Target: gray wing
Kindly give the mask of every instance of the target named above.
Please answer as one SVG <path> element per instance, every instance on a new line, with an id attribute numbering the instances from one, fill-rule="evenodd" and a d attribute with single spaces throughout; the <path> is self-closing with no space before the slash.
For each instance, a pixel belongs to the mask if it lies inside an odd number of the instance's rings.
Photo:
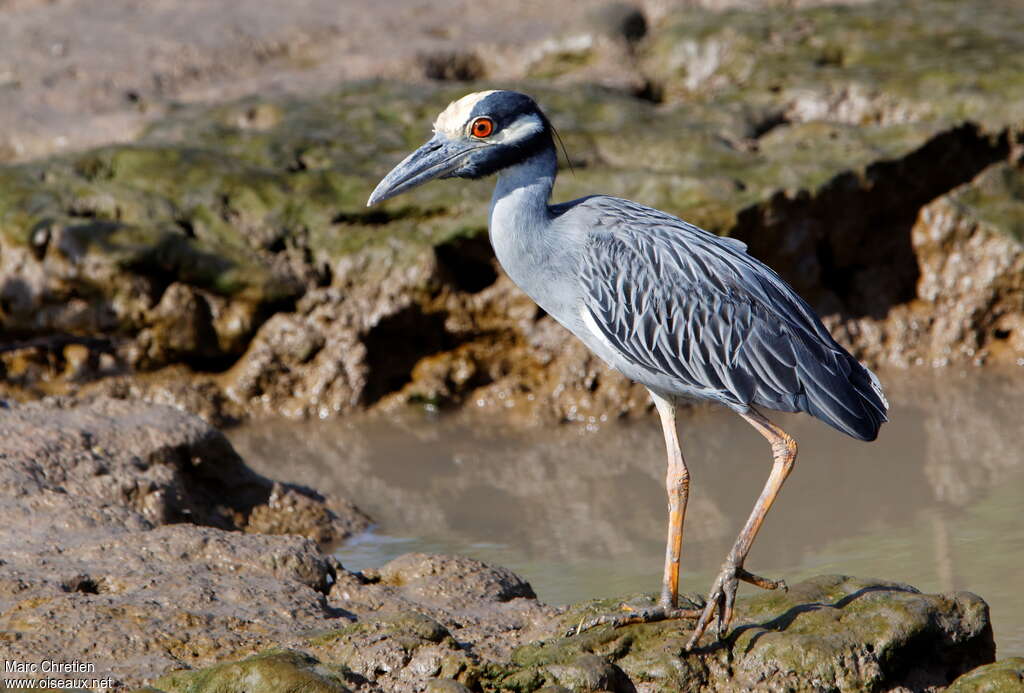
<path id="1" fill-rule="evenodd" d="M 665 213 L 617 198 L 594 197 L 580 203 L 591 229 L 581 265 L 584 305 L 605 340 L 630 363 L 674 379 L 682 391 L 703 391 L 741 410 L 752 403 L 783 411 L 806 411 L 856 438 L 874 438 L 888 408 L 875 377 L 834 341 L 810 307 L 775 272 L 746 253 L 743 243 L 714 235 Z"/>

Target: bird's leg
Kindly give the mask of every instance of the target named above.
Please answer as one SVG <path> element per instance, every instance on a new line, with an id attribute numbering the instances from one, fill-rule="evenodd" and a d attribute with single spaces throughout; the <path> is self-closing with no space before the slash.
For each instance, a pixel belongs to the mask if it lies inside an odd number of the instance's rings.
<path id="1" fill-rule="evenodd" d="M 658 410 L 664 433 L 667 457 L 666 489 L 668 498 L 669 521 L 662 589 L 658 606 L 666 610 L 675 609 L 678 605 L 679 570 L 685 515 L 689 490 L 689 473 L 681 451 L 678 435 L 675 403 L 660 396 L 652 395 Z"/>
<path id="2" fill-rule="evenodd" d="M 709 593 L 705 607 L 686 647 L 687 652 L 698 642 L 716 611 L 718 615 L 717 624 L 718 638 L 723 638 L 732 616 L 738 582 L 742 580 L 766 589 L 786 588 L 785 583 L 760 577 L 745 570 L 744 562 L 767 513 L 792 469 L 797 453 L 796 441 L 752 407 L 743 417 L 770 442 L 774 461 L 770 475 L 744 527 L 740 533 Z"/>
<path id="3" fill-rule="evenodd" d="M 602 624 L 610 624 L 616 627 L 636 623 L 649 623 L 668 619 L 687 618 L 696 618 L 702 613 L 700 609 L 679 609 L 678 601 L 679 570 L 685 514 L 689 489 L 689 473 L 682 454 L 678 436 L 676 417 L 676 406 L 674 402 L 652 392 L 651 395 L 659 414 L 665 439 L 668 464 L 666 487 L 668 498 L 669 520 L 665 562 L 661 595 L 657 606 L 643 609 L 630 609 L 628 614 L 602 615 L 581 624 L 568 634 L 575 634 Z"/>

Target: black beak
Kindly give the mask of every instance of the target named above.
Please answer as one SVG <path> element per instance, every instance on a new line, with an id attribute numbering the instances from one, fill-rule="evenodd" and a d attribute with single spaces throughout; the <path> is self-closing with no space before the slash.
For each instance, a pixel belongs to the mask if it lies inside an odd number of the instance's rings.
<path id="1" fill-rule="evenodd" d="M 470 153 L 487 145 L 483 143 L 469 140 L 451 140 L 439 132 L 425 144 L 408 156 L 386 175 L 375 188 L 368 200 L 367 206 L 371 206 L 459 168 Z"/>

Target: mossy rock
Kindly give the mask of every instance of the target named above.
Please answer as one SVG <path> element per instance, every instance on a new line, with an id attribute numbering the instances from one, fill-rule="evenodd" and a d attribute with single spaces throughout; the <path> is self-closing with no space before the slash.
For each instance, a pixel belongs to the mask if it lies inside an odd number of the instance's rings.
<path id="1" fill-rule="evenodd" d="M 337 691 L 349 685 L 411 685 L 439 691 L 599 691 L 672 690 L 759 691 L 848 691 L 939 688 L 970 671 L 956 683 L 965 691 L 1000 691 L 1005 689 L 979 687 L 1013 682 L 1024 666 L 1019 658 L 984 668 L 995 656 L 986 603 L 971 593 L 925 595 L 904 584 L 834 575 L 819 577 L 797 584 L 787 592 L 767 592 L 740 599 L 731 633 L 720 643 L 709 634 L 693 652 L 683 651 L 693 622 L 670 621 L 613 628 L 604 626 L 569 636 L 528 643 L 513 650 L 510 657 L 494 660 L 473 652 L 473 644 L 459 646 L 448 630 L 431 618 L 415 612 L 386 613 L 307 639 L 309 653 L 275 650 L 231 664 L 220 664 L 198 671 L 176 672 L 155 681 L 152 687 L 165 693 L 193 693 L 274 690 Z M 559 629 L 585 615 L 617 608 L 616 600 L 600 600 L 570 607 L 553 625 Z M 629 603 L 644 605 L 652 599 L 637 595 Z"/>
<path id="2" fill-rule="evenodd" d="M 636 48 L 642 70 L 667 100 L 659 104 L 593 85 L 557 89 L 546 83 L 422 85 L 377 81 L 346 84 L 314 97 L 254 96 L 225 104 L 181 106 L 150 127 L 138 142 L 0 168 L 0 326 L 15 336 L 71 335 L 103 338 L 118 353 L 118 369 L 139 372 L 182 362 L 196 370 L 223 372 L 260 349 L 258 331 L 275 312 L 297 313 L 305 297 L 330 290 L 337 307 L 331 320 L 348 325 L 355 313 L 378 323 L 406 309 L 443 317 L 440 294 L 453 290 L 438 268 L 438 248 L 486 233 L 491 181 L 438 181 L 369 210 L 364 203 L 378 179 L 430 134 L 430 122 L 447 103 L 470 90 L 511 86 L 533 94 L 558 128 L 575 171 L 561 175 L 553 197 L 561 201 L 599 192 L 624 197 L 672 212 L 711 231 L 740 237 L 823 314 L 879 318 L 915 298 L 916 258 L 902 237 L 920 208 L 1012 154 L 1024 120 L 1024 19 L 1007 0 L 916 0 L 908 3 L 716 12 L 674 8 Z M 1008 164 L 957 199 L 983 222 L 1021 239 L 1019 172 Z M 358 391 L 371 365 L 353 355 L 343 382 L 320 411 L 343 412 L 378 401 L 396 389 Z M 226 386 L 227 399 L 276 411 L 306 411 L 260 385 Z M 446 347 L 495 338 L 479 331 L 441 338 Z M 335 343 L 360 343 L 374 325 L 360 323 Z M 19 366 L 27 386 L 59 378 L 59 371 L 38 375 Z M 503 343 L 528 343 L 510 322 L 500 328 Z M 310 377 L 304 364 L 279 366 L 299 383 Z M 489 365 L 509 360 L 508 352 L 490 349 Z M 40 373 L 51 362 L 37 354 Z M 172 339 L 187 324 L 186 339 Z"/>
<path id="3" fill-rule="evenodd" d="M 802 691 L 830 690 L 847 691 L 884 689 L 901 685 L 945 685 L 965 671 L 994 658 L 994 647 L 986 603 L 973 594 L 925 595 L 904 584 L 827 575 L 797 584 L 787 592 L 768 592 L 738 600 L 733 629 L 722 644 L 708 634 L 692 653 L 683 651 L 693 622 L 669 621 L 620 627 L 601 626 L 575 635 L 524 645 L 513 652 L 511 669 L 492 672 L 495 687 L 530 692 L 547 685 L 567 685 L 559 675 L 566 667 L 577 668 L 581 657 L 596 656 L 624 671 L 634 684 L 647 684 L 666 690 L 697 690 L 710 686 L 722 691 L 777 690 Z M 574 625 L 581 616 L 616 608 L 607 600 L 572 608 L 562 619 L 562 624 Z"/>
<path id="4" fill-rule="evenodd" d="M 1024 657 L 1012 657 L 979 667 L 959 677 L 946 689 L 946 693 L 1017 693 L 1024 690 Z"/>
<path id="5" fill-rule="evenodd" d="M 1007 163 L 991 167 L 966 185 L 952 192 L 948 200 L 964 215 L 971 218 L 991 232 L 1001 234 L 1007 234 L 1019 244 L 1024 245 L 1024 169 Z"/>
<path id="6" fill-rule="evenodd" d="M 670 99 L 736 101 L 783 109 L 802 119 L 840 119 L 857 125 L 877 122 L 938 121 L 954 124 L 968 119 L 998 127 L 1024 119 L 1024 16 L 1011 0 L 916 0 L 900 3 L 877 2 L 794 9 L 778 7 L 720 12 L 677 10 L 668 14 L 649 40 L 642 63 L 647 73 Z"/>
<path id="7" fill-rule="evenodd" d="M 451 636 L 447 629 L 435 620 L 424 614 L 412 611 L 402 611 L 377 614 L 374 618 L 357 622 L 339 629 L 316 635 L 310 638 L 309 643 L 316 646 L 327 645 L 336 646 L 342 643 L 351 643 L 364 638 L 378 639 L 397 638 L 411 650 L 424 643 L 440 643 Z"/>
<path id="8" fill-rule="evenodd" d="M 307 640 L 309 651 L 322 661 L 329 662 L 355 674 L 372 679 L 383 674 L 398 675 L 408 667 L 416 668 L 419 676 L 433 676 L 454 681 L 462 685 L 474 686 L 479 679 L 479 667 L 457 644 L 450 632 L 433 618 L 415 611 L 404 610 L 373 614 L 342 628 L 314 635 Z"/>
<path id="9" fill-rule="evenodd" d="M 340 671 L 321 664 L 311 657 L 297 652 L 284 650 L 267 652 L 233 663 L 219 664 L 201 670 L 176 672 L 162 677 L 153 682 L 152 688 L 167 693 L 345 693 L 349 690 Z"/>

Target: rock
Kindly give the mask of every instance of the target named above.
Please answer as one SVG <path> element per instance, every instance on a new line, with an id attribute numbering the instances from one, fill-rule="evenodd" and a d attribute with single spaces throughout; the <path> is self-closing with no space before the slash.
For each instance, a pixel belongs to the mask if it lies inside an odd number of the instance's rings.
<path id="1" fill-rule="evenodd" d="M 919 270 L 914 300 L 893 310 L 885 319 L 847 323 L 844 328 L 846 338 L 871 360 L 904 366 L 925 364 L 939 366 L 963 361 L 1014 363 L 1024 357 L 1024 168 L 1003 163 L 985 168 L 977 177 L 922 207 L 909 236 Z"/>
<path id="2" fill-rule="evenodd" d="M 428 682 L 426 689 L 427 693 L 470 693 L 470 689 L 464 685 L 452 679 L 435 679 Z"/>
<path id="3" fill-rule="evenodd" d="M 368 521 L 357 509 L 303 488 L 272 481 L 250 471 L 221 434 L 187 412 L 137 401 L 110 399 L 80 402 L 56 398 L 23 405 L 6 404 L 0 423 L 0 506 L 7 530 L 0 540 L 0 658 L 30 662 L 42 657 L 87 661 L 125 686 L 139 685 L 181 667 L 193 669 L 246 657 L 254 652 L 290 648 L 293 652 L 269 652 L 203 673 L 180 673 L 155 682 L 158 690 L 208 690 L 241 678 L 273 689 L 283 681 L 326 691 L 360 687 L 367 680 L 421 691 L 425 681 L 439 676 L 474 688 L 482 675 L 480 657 L 507 651 L 541 627 L 554 611 L 537 603 L 528 584 L 509 571 L 462 558 L 416 555 L 400 558 L 375 575 L 352 574 L 321 552 L 314 539 L 335 541 Z"/>
<path id="4" fill-rule="evenodd" d="M 264 534 L 293 534 L 309 537 L 321 545 L 334 544 L 367 528 L 370 522 L 365 514 L 349 501 L 335 497 L 326 498 L 315 492 L 296 486 L 274 482 L 266 503 L 254 507 L 250 512 L 244 527 L 245 532 Z"/>
<path id="5" fill-rule="evenodd" d="M 946 685 L 960 674 L 993 659 L 995 648 L 985 603 L 974 594 L 925 595 L 906 585 L 838 576 L 821 576 L 796 585 L 787 593 L 766 593 L 739 600 L 731 634 L 723 644 L 710 645 L 680 656 L 689 630 L 672 621 L 613 629 L 606 626 L 566 638 L 558 638 L 522 646 L 512 654 L 513 667 L 499 685 L 521 685 L 532 691 L 546 683 L 558 683 L 557 674 L 584 655 L 598 655 L 617 665 L 635 683 L 643 682 L 663 690 L 713 690 L 720 691 L 787 690 L 791 691 L 891 689 L 903 686 L 915 690 Z M 575 606 L 561 617 L 564 627 L 576 626 L 580 618 L 614 606 L 611 601 Z"/>
<path id="6" fill-rule="evenodd" d="M 734 652 L 744 651 L 743 660 L 734 666 L 733 675 L 738 687 L 747 688 L 765 680 L 788 681 L 790 685 L 807 686 L 808 680 L 845 690 L 867 686 L 883 688 L 901 686 L 914 689 L 945 685 L 963 672 L 994 658 L 995 650 L 986 602 L 970 592 L 926 596 L 906 585 L 836 576 L 799 583 L 786 595 L 763 594 L 752 600 L 746 620 L 758 621 L 771 613 L 780 617 L 740 631 L 731 644 Z"/>
<path id="7" fill-rule="evenodd" d="M 635 693 L 636 689 L 629 677 L 618 667 L 598 655 L 581 655 L 567 665 L 549 665 L 545 671 L 556 681 L 558 685 L 573 691 L 611 691 L 617 693 Z"/>
<path id="8" fill-rule="evenodd" d="M 0 419 L 0 478 L 4 479 L 1 503 L 9 526 L 37 532 L 50 531 L 37 520 L 40 511 L 64 515 L 63 527 L 102 524 L 110 511 L 125 516 L 133 527 L 144 528 L 184 521 L 227 529 L 247 529 L 251 521 L 256 531 L 303 534 L 324 541 L 336 541 L 368 526 L 368 518 L 344 500 L 327 500 L 311 491 L 270 481 L 247 467 L 222 434 L 190 414 L 166 407 L 125 400 L 100 398 L 88 404 L 65 399 L 10 407 Z"/>
<path id="9" fill-rule="evenodd" d="M 313 693 L 345 693 L 352 690 L 345 685 L 344 672 L 322 666 L 311 657 L 291 651 L 265 653 L 233 663 L 214 666 L 200 672 L 182 672 L 163 677 L 154 682 L 153 688 L 168 693 L 207 693 L 242 690 L 248 693 L 280 693 L 298 691 Z"/>
<path id="10" fill-rule="evenodd" d="M 882 3 L 839 4 L 829 7 L 752 7 L 717 13 L 682 7 L 669 13 L 644 50 L 644 70 L 668 100 L 744 101 L 750 106 L 778 109 L 786 122 L 826 121 L 858 125 L 912 123 L 938 120 L 953 124 L 965 121 L 1006 124 L 1020 121 L 1024 88 L 1019 28 L 1023 20 L 1012 2 L 1000 0 L 990 3 L 917 2 L 900 8 Z M 970 18 L 971 32 L 948 31 Z M 1004 31 L 1012 26 L 1016 35 L 1006 41 Z"/>
<path id="11" fill-rule="evenodd" d="M 505 658 L 515 646 L 549 630 L 555 610 L 537 602 L 529 585 L 511 571 L 459 556 L 408 554 L 395 559 L 378 570 L 352 575 L 340 572 L 329 596 L 329 604 L 339 609 L 368 615 L 366 620 L 346 629 L 331 640 L 336 651 L 339 643 L 352 652 L 360 652 L 359 640 L 381 632 L 413 637 L 421 645 L 438 644 L 424 651 L 440 654 L 438 665 L 441 678 L 454 678 L 471 687 L 480 674 L 476 658 Z M 388 676 L 409 677 L 405 669 L 411 660 L 404 660 L 402 665 Z M 462 645 L 460 649 L 453 649 L 449 636 Z"/>
<path id="12" fill-rule="evenodd" d="M 465 629 L 450 630 L 421 613 L 380 611 L 360 616 L 359 622 L 312 637 L 305 649 L 316 658 L 307 668 L 345 672 L 345 680 L 395 691 L 427 690 L 608 691 L 662 690 L 769 691 L 938 690 L 964 672 L 992 660 L 994 652 L 986 605 L 977 596 L 964 592 L 945 595 L 925 595 L 904 584 L 825 575 L 796 585 L 789 594 L 763 594 L 739 600 L 736 623 L 727 641 L 681 654 L 689 628 L 677 621 L 617 628 L 603 627 L 564 639 L 555 633 L 595 609 L 614 608 L 615 600 L 572 606 L 559 615 L 547 616 L 542 638 L 515 631 L 505 635 L 521 643 L 503 657 L 483 647 L 483 641 Z M 204 680 L 205 673 L 188 674 L 189 680 Z M 983 676 L 988 666 L 966 676 Z M 380 590 L 373 582 L 361 589 Z M 1003 670 L 1015 671 L 1012 661 Z M 210 671 L 223 672 L 223 664 Z"/>
<path id="13" fill-rule="evenodd" d="M 314 541 L 295 534 L 334 541 L 368 522 L 354 506 L 332 503 L 312 491 L 267 480 L 248 469 L 221 434 L 190 414 L 166 407 L 134 401 L 103 399 L 88 403 L 53 399 L 24 405 L 7 405 L 0 420 L 0 506 L 7 530 L 0 539 L 0 655 L 9 660 L 35 661 L 40 657 L 86 661 L 125 684 L 135 684 L 185 664 L 207 664 L 287 642 L 302 643 L 301 631 L 328 628 L 347 615 L 325 602 L 340 567 L 320 553 Z M 285 537 L 256 534 L 257 530 L 291 533 Z M 349 511 L 341 519 L 330 507 Z"/>
<path id="14" fill-rule="evenodd" d="M 462 668 L 470 666 L 470 661 L 458 647 L 447 630 L 434 620 L 420 613 L 403 611 L 369 615 L 352 625 L 314 637 L 309 644 L 311 650 L 324 661 L 330 661 L 367 679 L 407 686 L 442 674 L 442 668 L 448 668 L 446 675 L 458 674 L 458 670 L 452 671 L 449 662 L 461 659 L 465 663 Z"/>
<path id="15" fill-rule="evenodd" d="M 377 580 L 386 585 L 394 585 L 423 598 L 453 604 L 461 604 L 482 600 L 504 602 L 517 598 L 536 599 L 535 594 L 529 584 L 507 569 L 492 567 L 472 559 L 460 557 L 448 558 L 418 553 L 412 553 L 398 557 L 366 576 L 372 580 Z"/>
<path id="16" fill-rule="evenodd" d="M 139 141 L 0 169 L 0 327 L 26 338 L 0 352 L 6 392 L 23 399 L 55 390 L 82 395 L 128 388 L 134 396 L 179 404 L 218 422 L 268 414 L 318 418 L 409 404 L 501 412 L 525 423 L 644 413 L 649 406 L 645 393 L 606 368 L 512 286 L 496 265 L 485 236 L 489 182 L 435 183 L 369 211 L 363 203 L 380 174 L 426 137 L 433 114 L 474 85 L 411 85 L 379 81 L 344 85 L 314 97 L 253 96 L 230 103 L 182 107 L 153 123 Z M 751 252 L 777 269 L 822 314 L 842 342 L 870 364 L 1015 363 L 1024 356 L 1019 291 L 1020 123 L 1024 122 L 1023 25 L 1010 0 L 920 1 L 898 10 L 885 3 L 764 9 L 760 4 L 718 13 L 683 7 L 664 8 L 650 21 L 622 2 L 601 6 L 583 34 L 552 34 L 521 55 L 522 71 L 579 81 L 617 64 L 627 71 L 618 90 L 528 84 L 558 126 L 577 171 L 559 180 L 559 199 L 601 191 L 637 199 L 748 243 Z M 66 350 L 70 333 L 88 352 Z M 640 17 L 648 35 L 634 44 Z"/>
<path id="17" fill-rule="evenodd" d="M 959 677 L 946 689 L 947 693 L 1013 693 L 1024 690 L 1024 657 L 1012 657 L 979 667 Z"/>
<path id="18" fill-rule="evenodd" d="M 469 81 L 483 79 L 486 75 L 486 70 L 483 62 L 477 54 L 471 52 L 443 51 L 425 54 L 420 57 L 421 64 L 424 75 L 429 79 L 444 81 Z"/>

